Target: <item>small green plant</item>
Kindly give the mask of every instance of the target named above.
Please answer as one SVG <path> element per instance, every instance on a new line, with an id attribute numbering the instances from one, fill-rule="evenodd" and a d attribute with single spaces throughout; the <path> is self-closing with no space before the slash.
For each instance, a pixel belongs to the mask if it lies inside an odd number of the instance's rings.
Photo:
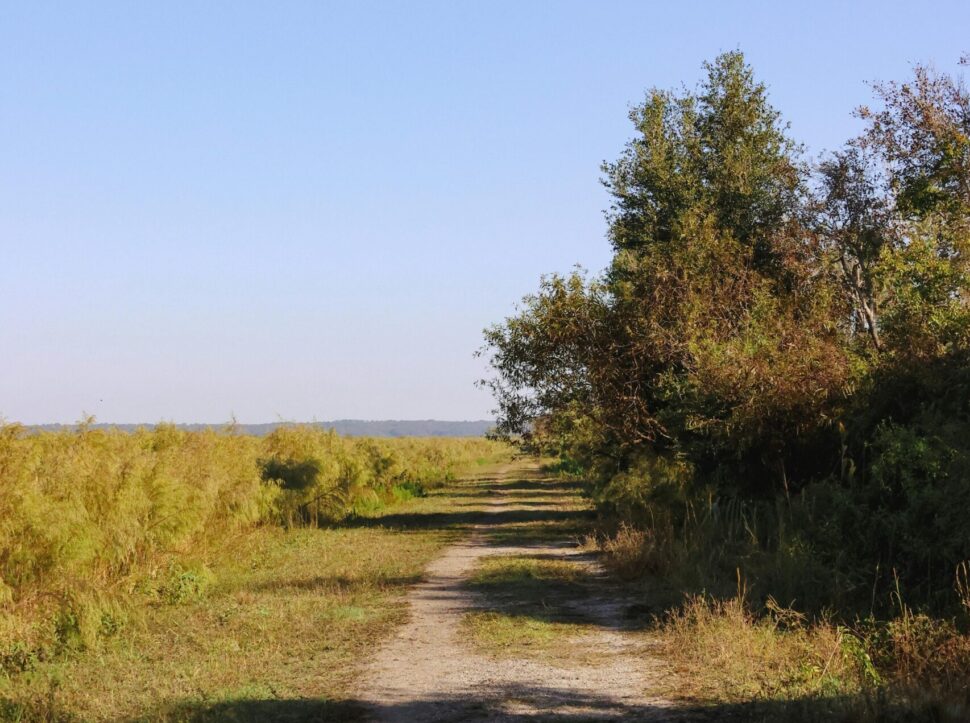
<path id="1" fill-rule="evenodd" d="M 203 566 L 191 567 L 187 568 L 175 563 L 169 570 L 167 578 L 159 588 L 159 595 L 162 601 L 170 605 L 176 605 L 200 598 L 211 584 L 213 576 L 209 570 Z"/>
<path id="2" fill-rule="evenodd" d="M 404 481 L 392 487 L 392 494 L 397 501 L 406 501 L 414 498 L 427 496 L 426 488 L 420 482 L 410 481 Z"/>
<path id="3" fill-rule="evenodd" d="M 843 656 L 854 665 L 863 684 L 870 687 L 879 687 L 883 681 L 871 658 L 864 641 L 845 628 L 840 626 L 837 630 L 840 637 L 840 649 Z"/>
<path id="4" fill-rule="evenodd" d="M 33 670 L 43 657 L 38 650 L 31 648 L 24 643 L 19 641 L 13 643 L 0 652 L 0 674 L 8 676 Z"/>

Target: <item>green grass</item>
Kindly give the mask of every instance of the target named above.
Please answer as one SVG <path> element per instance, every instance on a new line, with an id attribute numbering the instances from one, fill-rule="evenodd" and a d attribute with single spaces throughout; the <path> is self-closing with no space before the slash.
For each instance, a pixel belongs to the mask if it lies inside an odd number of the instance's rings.
<path id="1" fill-rule="evenodd" d="M 583 633 L 585 629 L 582 625 L 545 620 L 533 615 L 517 615 L 492 611 L 469 613 L 464 618 L 463 623 L 477 647 L 484 652 L 513 657 L 524 657 L 547 654 L 572 638 Z"/>
<path id="2" fill-rule="evenodd" d="M 578 601 L 588 594 L 591 581 L 586 567 L 564 559 L 549 558 L 540 552 L 535 554 L 510 554 L 485 557 L 468 579 L 467 586 L 477 594 L 480 610 L 467 614 L 462 621 L 471 639 L 480 652 L 503 657 L 574 657 L 569 649 L 571 643 L 589 629 L 589 623 L 569 605 L 569 601 Z M 529 509 L 528 517 L 520 521 L 509 520 L 488 531 L 491 544 L 518 546 L 540 546 L 580 540 L 590 529 L 589 504 L 580 497 L 580 487 L 574 483 L 548 479 L 546 474 L 538 473 L 501 485 L 503 495 L 512 503 L 514 509 Z"/>
<path id="3" fill-rule="evenodd" d="M 569 605 L 569 601 L 578 601 L 588 593 L 588 574 L 581 566 L 568 561 L 525 555 L 504 555 L 485 558 L 469 579 L 468 586 L 477 593 L 482 609 L 464 616 L 464 624 L 477 648 L 483 652 L 506 657 L 561 656 L 568 654 L 566 648 L 575 638 L 590 629 L 589 622 Z"/>
<path id="4" fill-rule="evenodd" d="M 488 587 L 498 588 L 501 594 L 517 594 L 524 596 L 547 593 L 550 588 L 550 583 L 571 585 L 579 583 L 583 577 L 581 569 L 568 561 L 537 558 L 526 555 L 510 555 L 485 558 L 470 579 L 472 585 L 479 588 Z"/>

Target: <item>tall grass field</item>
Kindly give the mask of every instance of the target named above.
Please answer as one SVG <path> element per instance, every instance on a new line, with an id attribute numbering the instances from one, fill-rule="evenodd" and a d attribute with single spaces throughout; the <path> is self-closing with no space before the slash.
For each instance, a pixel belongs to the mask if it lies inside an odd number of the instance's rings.
<path id="1" fill-rule="evenodd" d="M 236 544 L 257 528 L 320 526 L 414 497 L 453 478 L 461 470 L 504 454 L 504 446 L 481 439 L 402 438 L 396 439 L 349 438 L 310 428 L 282 428 L 263 438 L 236 434 L 231 430 L 191 432 L 165 425 L 133 432 L 95 430 L 83 424 L 73 431 L 31 434 L 18 425 L 0 426 L 0 679 L 28 672 L 42 662 L 94 646 L 127 626 L 132 608 L 142 604 L 177 604 L 203 595 L 216 580 L 207 562 L 212 551 Z"/>

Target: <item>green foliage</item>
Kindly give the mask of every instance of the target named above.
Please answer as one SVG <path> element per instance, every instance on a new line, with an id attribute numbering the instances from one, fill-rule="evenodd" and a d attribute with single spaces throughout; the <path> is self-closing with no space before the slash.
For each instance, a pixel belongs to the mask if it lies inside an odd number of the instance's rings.
<path id="1" fill-rule="evenodd" d="M 706 77 L 695 91 L 652 90 L 629 114 L 636 133 L 617 160 L 602 167 L 613 202 L 608 218 L 613 261 L 600 276 L 548 277 L 512 317 L 486 331 L 486 349 L 496 376 L 486 382 L 498 401 L 499 433 L 585 470 L 599 505 L 639 528 L 615 545 L 626 566 L 675 574 L 687 589 L 724 589 L 740 569 L 760 594 L 784 597 L 806 607 L 889 612 L 894 586 L 936 611 L 954 611 L 953 573 L 970 555 L 966 510 L 970 508 L 970 130 L 970 95 L 960 81 L 917 66 L 912 82 L 875 85 L 880 108 L 860 110 L 866 132 L 812 169 L 740 53 L 731 51 L 705 65 Z"/>
<path id="2" fill-rule="evenodd" d="M 212 573 L 203 565 L 187 566 L 181 563 L 173 563 L 158 590 L 160 599 L 169 605 L 177 605 L 202 597 L 206 589 L 212 583 Z"/>

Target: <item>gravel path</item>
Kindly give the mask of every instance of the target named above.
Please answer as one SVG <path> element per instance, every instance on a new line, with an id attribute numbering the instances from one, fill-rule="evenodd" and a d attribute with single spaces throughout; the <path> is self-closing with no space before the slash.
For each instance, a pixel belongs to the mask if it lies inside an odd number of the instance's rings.
<path id="1" fill-rule="evenodd" d="M 467 587 L 468 577 L 485 556 L 526 554 L 581 565 L 586 576 L 603 577 L 596 561 L 569 540 L 530 544 L 510 530 L 528 531 L 528 513 L 549 515 L 550 505 L 576 503 L 575 492 L 571 498 L 533 497 L 528 490 L 537 488 L 535 482 L 526 483 L 523 490 L 515 490 L 515 480 L 537 472 L 517 465 L 479 483 L 483 501 L 479 509 L 489 521 L 474 525 L 470 537 L 451 547 L 427 569 L 425 580 L 414 587 L 409 596 L 410 620 L 376 654 L 362 677 L 356 697 L 364 705 L 371 721 L 388 721 L 641 720 L 670 720 L 674 717 L 669 702 L 649 696 L 659 670 L 644 634 L 623 628 L 625 604 L 606 594 L 567 601 L 578 617 L 592 622 L 588 632 L 573 641 L 579 655 L 553 659 L 493 657 L 475 650 L 462 625 L 463 616 L 480 608 L 484 601 Z"/>

